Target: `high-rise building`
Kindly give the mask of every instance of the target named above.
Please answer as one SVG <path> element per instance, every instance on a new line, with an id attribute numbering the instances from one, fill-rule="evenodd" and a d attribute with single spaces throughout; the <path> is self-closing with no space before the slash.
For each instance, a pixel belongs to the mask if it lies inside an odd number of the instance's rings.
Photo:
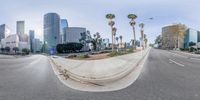
<path id="1" fill-rule="evenodd" d="M 39 53 L 41 50 L 41 44 L 40 46 L 41 41 L 40 40 L 35 38 L 35 39 L 32 40 L 33 43 L 32 47 L 33 45 L 33 53 Z"/>
<path id="2" fill-rule="evenodd" d="M 29 32 L 29 36 L 30 48 L 31 52 L 33 52 L 33 39 L 35 39 L 35 31 L 34 30 L 30 30 Z"/>
<path id="3" fill-rule="evenodd" d="M 25 34 L 25 21 L 17 21 L 16 30 L 16 32 L 19 37 L 19 41 L 22 42 L 28 42 L 28 36 L 29 35 Z"/>
<path id="4" fill-rule="evenodd" d="M 171 24 L 173 25 L 169 25 L 162 28 L 162 40 L 163 38 L 162 44 L 162 48 L 167 49 L 182 48 L 183 48 L 184 40 L 184 33 L 187 28 L 184 24 Z"/>
<path id="5" fill-rule="evenodd" d="M 25 33 L 25 22 L 23 21 L 17 21 L 16 29 L 16 33 L 19 35 L 21 35 Z"/>
<path id="6" fill-rule="evenodd" d="M 198 39 L 197 37 L 197 42 L 200 42 L 200 31 L 198 31 L 198 36 L 197 34 Z"/>
<path id="7" fill-rule="evenodd" d="M 82 49 L 82 51 L 89 51 L 90 47 L 90 44 L 86 42 L 90 39 L 91 36 L 90 35 L 86 30 L 86 28 L 78 27 L 66 27 L 68 28 L 64 28 L 64 34 L 66 34 L 66 41 L 64 42 L 69 43 L 69 42 L 82 43 L 84 45 Z"/>
<path id="8" fill-rule="evenodd" d="M 0 43 L 1 41 L 1 40 L 9 36 L 10 34 L 10 30 L 5 24 L 1 24 L 3 25 L 0 25 Z"/>
<path id="9" fill-rule="evenodd" d="M 62 43 L 66 42 L 66 33 L 64 33 L 64 28 L 67 28 L 68 27 L 68 23 L 67 19 L 61 19 L 60 24 L 60 34 L 61 32 L 60 37 L 60 43 Z"/>
<path id="10" fill-rule="evenodd" d="M 45 49 L 46 53 L 48 50 L 50 53 L 55 52 L 56 46 L 59 42 L 60 38 L 60 16 L 58 14 L 54 13 L 48 13 L 44 15 L 44 37 Z"/>

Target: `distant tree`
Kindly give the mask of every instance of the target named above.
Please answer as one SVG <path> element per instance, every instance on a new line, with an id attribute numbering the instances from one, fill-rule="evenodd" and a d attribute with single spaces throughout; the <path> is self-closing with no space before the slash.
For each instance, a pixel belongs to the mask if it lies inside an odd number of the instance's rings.
<path id="1" fill-rule="evenodd" d="M 196 49 L 192 46 L 195 46 L 197 44 L 193 42 L 189 42 L 189 48 L 190 46 L 189 51 L 190 52 L 194 52 L 195 50 Z"/>
<path id="2" fill-rule="evenodd" d="M 1 50 L 1 52 L 4 52 L 5 48 L 2 47 Z"/>
<path id="3" fill-rule="evenodd" d="M 31 51 L 27 48 L 23 48 L 22 51 L 24 53 L 28 55 L 30 52 Z"/>
<path id="4" fill-rule="evenodd" d="M 62 44 L 58 44 L 56 47 L 57 52 L 59 53 L 63 53 L 64 49 L 64 45 Z"/>
<path id="5" fill-rule="evenodd" d="M 57 52 L 60 53 L 73 52 L 79 51 L 83 48 L 83 44 L 79 43 L 76 43 L 72 42 L 70 43 L 62 44 L 58 44 L 56 47 Z"/>
<path id="6" fill-rule="evenodd" d="M 114 28 L 115 22 L 113 20 L 115 17 L 115 15 L 110 13 L 108 14 L 106 14 L 106 19 L 108 19 L 108 25 L 111 27 L 112 33 L 111 32 L 112 38 L 111 36 L 112 42 L 112 53 L 114 50 L 114 34 L 116 34 L 116 30 L 115 29 L 117 28 Z"/>
<path id="7" fill-rule="evenodd" d="M 137 49 L 136 48 L 136 42 L 135 44 L 136 40 L 135 27 L 136 22 L 135 21 L 136 17 L 137 19 L 137 15 L 135 14 L 128 14 L 127 18 L 128 17 L 129 20 L 130 18 L 130 22 L 129 23 L 133 30 L 134 41 L 133 42 L 133 50 Z"/>
<path id="8" fill-rule="evenodd" d="M 19 49 L 18 47 L 14 47 L 13 49 L 15 52 L 15 53 L 20 50 Z"/>
<path id="9" fill-rule="evenodd" d="M 8 52 L 10 52 L 10 47 L 5 47 L 5 51 Z"/>
<path id="10" fill-rule="evenodd" d="M 155 40 L 155 44 L 158 44 L 162 42 L 162 38 L 161 35 L 158 35 Z"/>

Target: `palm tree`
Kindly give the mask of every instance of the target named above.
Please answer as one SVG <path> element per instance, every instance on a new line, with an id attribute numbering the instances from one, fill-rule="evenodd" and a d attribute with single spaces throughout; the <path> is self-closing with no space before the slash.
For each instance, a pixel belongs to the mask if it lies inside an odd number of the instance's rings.
<path id="1" fill-rule="evenodd" d="M 119 37 L 114 38 L 116 39 L 118 45 L 118 43 Z"/>
<path id="2" fill-rule="evenodd" d="M 120 35 L 119 37 L 120 41 L 120 48 L 122 48 L 122 38 L 124 38 Z"/>
<path id="3" fill-rule="evenodd" d="M 113 27 L 112 32 L 113 30 L 113 38 L 114 42 L 113 40 L 114 44 L 113 42 L 114 46 L 116 42 L 115 41 L 116 36 L 115 38 L 117 29 L 116 27 Z"/>
<path id="4" fill-rule="evenodd" d="M 119 47 L 119 42 L 118 44 L 119 37 L 116 37 L 115 39 L 116 41 L 116 45 L 118 49 Z"/>
<path id="5" fill-rule="evenodd" d="M 130 20 L 130 22 L 129 23 L 131 27 L 132 25 L 134 38 L 133 43 L 133 50 L 137 49 L 136 48 L 136 44 L 135 46 L 136 42 L 136 38 L 135 31 L 135 27 L 134 27 L 136 23 L 135 20 L 137 17 L 138 16 L 134 14 L 130 14 L 127 16 Z"/>
<path id="6" fill-rule="evenodd" d="M 113 48 L 116 44 L 115 39 L 117 28 L 115 27 L 114 26 L 112 30 L 113 34 Z"/>
<path id="7" fill-rule="evenodd" d="M 144 40 L 145 44 L 145 48 L 147 48 L 147 44 L 148 40 L 146 37 Z"/>
<path id="8" fill-rule="evenodd" d="M 144 38 L 144 23 L 140 23 L 139 26 L 141 29 L 141 41 L 142 49 L 144 49 L 144 42 L 143 44 Z"/>
<path id="9" fill-rule="evenodd" d="M 113 36 L 114 31 L 113 33 L 113 29 L 115 22 L 112 20 L 116 17 L 115 16 L 114 14 L 106 14 L 106 17 L 108 20 L 109 21 L 108 24 L 111 28 L 112 33 L 111 31 L 112 35 L 111 33 L 112 43 L 112 53 L 114 50 L 114 43 L 113 45 L 114 41 Z M 116 32 L 115 31 L 115 33 L 116 33 Z"/>
<path id="10" fill-rule="evenodd" d="M 101 37 L 99 32 L 96 33 L 96 37 L 97 47 L 99 51 L 100 45 L 100 39 Z"/>
<path id="11" fill-rule="evenodd" d="M 96 34 L 94 34 L 93 37 L 96 38 Z"/>
<path id="12" fill-rule="evenodd" d="M 146 49 L 147 45 L 148 40 L 146 34 L 144 34 L 144 37 L 145 47 Z"/>

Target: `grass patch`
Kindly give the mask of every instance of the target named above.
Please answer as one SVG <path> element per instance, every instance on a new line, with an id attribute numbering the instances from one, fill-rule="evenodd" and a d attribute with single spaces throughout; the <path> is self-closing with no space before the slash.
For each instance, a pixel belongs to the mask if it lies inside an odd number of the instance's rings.
<path id="1" fill-rule="evenodd" d="M 125 49 L 127 50 L 116 52 L 118 51 L 114 51 L 108 54 L 109 57 L 119 56 L 122 55 L 129 54 L 134 52 L 133 49 Z"/>
<path id="2" fill-rule="evenodd" d="M 88 58 L 91 57 L 87 54 L 81 54 L 77 56 L 77 58 L 84 59 L 84 58 Z"/>

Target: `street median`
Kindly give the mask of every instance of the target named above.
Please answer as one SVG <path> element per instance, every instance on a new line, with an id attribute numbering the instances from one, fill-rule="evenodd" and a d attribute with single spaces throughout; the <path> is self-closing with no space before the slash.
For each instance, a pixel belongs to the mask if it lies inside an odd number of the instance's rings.
<path id="1" fill-rule="evenodd" d="M 77 81 L 89 83 L 99 84 L 103 83 L 112 82 L 119 79 L 124 77 L 134 70 L 138 65 L 144 58 L 148 53 L 150 49 L 151 48 L 149 48 L 142 51 L 130 54 L 114 57 L 98 60 L 76 60 L 68 59 L 56 56 L 51 56 L 50 59 L 51 63 L 52 61 L 53 66 L 57 68 L 61 75 L 65 76 L 65 78 L 70 78 Z"/>

